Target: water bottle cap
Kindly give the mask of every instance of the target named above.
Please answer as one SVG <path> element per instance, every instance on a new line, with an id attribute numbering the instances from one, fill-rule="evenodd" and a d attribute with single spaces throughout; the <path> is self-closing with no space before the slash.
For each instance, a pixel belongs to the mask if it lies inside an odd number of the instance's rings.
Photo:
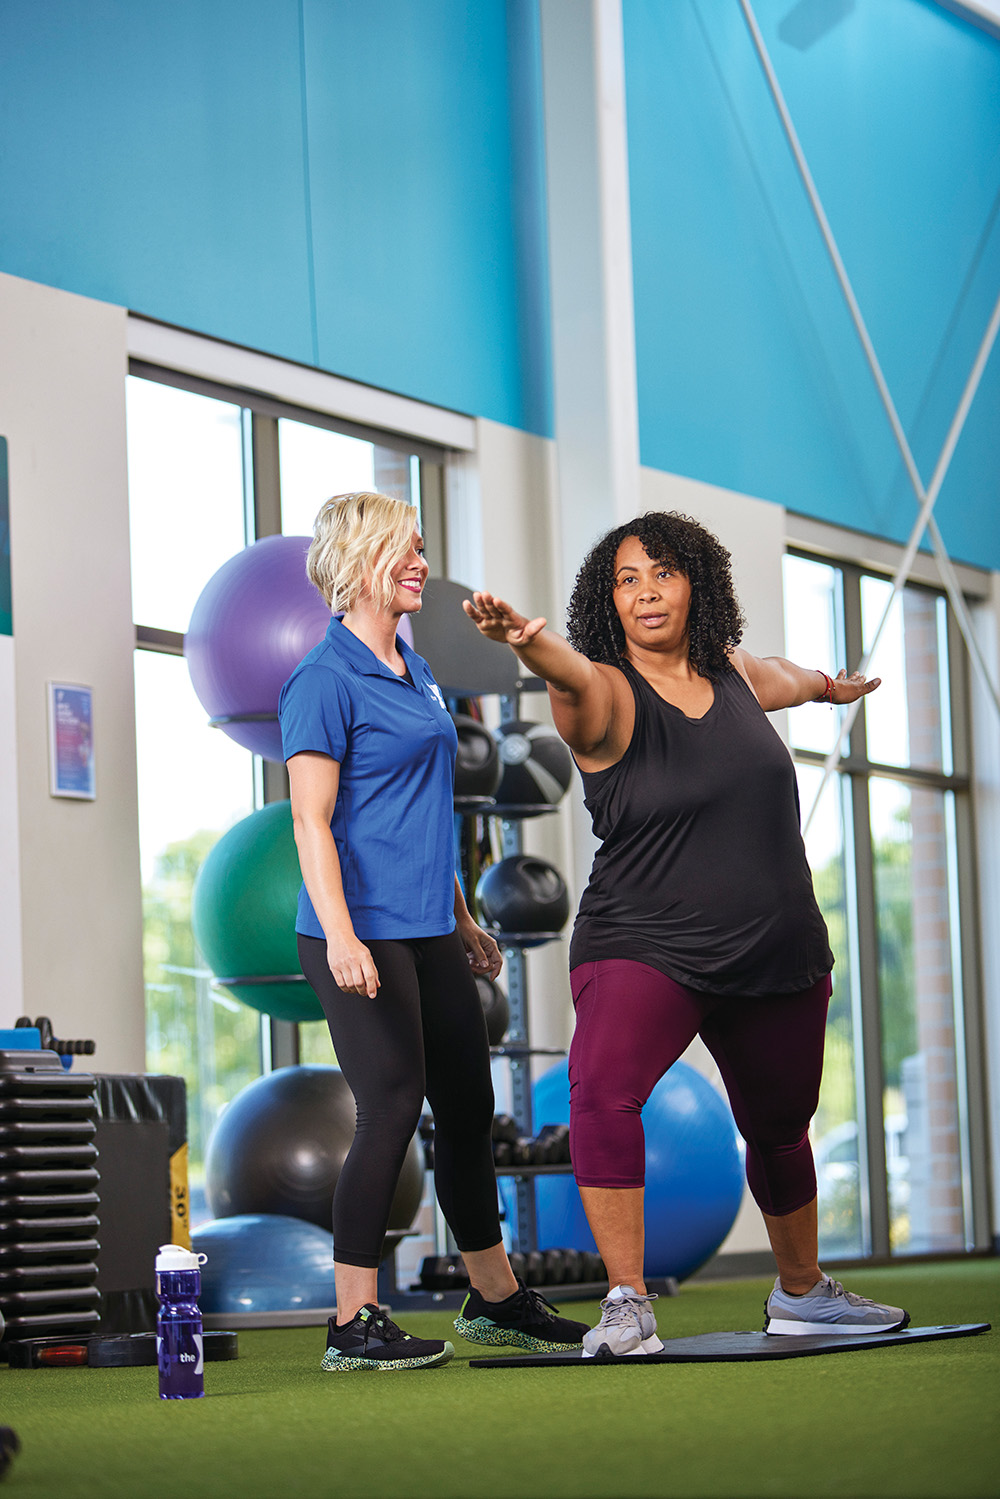
<path id="1" fill-rule="evenodd" d="M 160 1246 L 156 1259 L 155 1266 L 156 1272 L 163 1272 L 197 1270 L 208 1259 L 204 1253 L 200 1254 L 177 1245 L 172 1244 Z"/>

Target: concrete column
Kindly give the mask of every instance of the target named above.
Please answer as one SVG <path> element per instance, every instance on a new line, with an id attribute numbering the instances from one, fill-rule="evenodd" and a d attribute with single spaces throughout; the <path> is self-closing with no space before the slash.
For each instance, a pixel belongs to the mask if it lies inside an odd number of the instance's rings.
<path id="1" fill-rule="evenodd" d="M 57 1036 L 96 1039 L 95 1067 L 102 1071 L 143 1070 L 145 1031 L 137 805 L 128 499 L 125 447 L 126 314 L 124 310 L 0 274 L 0 423 L 9 451 L 13 634 L 0 651 L 0 769 L 6 781 L 0 800 L 0 833 L 17 844 L 3 848 L 1 891 L 17 877 L 21 893 L 0 920 L 3 945 L 0 1023 L 11 1024 L 18 1014 L 50 1016 Z M 52 680 L 93 687 L 97 796 L 93 803 L 50 796 L 46 686 Z"/>
<path id="2" fill-rule="evenodd" d="M 962 1185 L 954 1012 L 951 934 L 944 802 L 941 793 L 913 788 L 910 800 L 914 991 L 912 998 L 918 1051 L 903 1062 L 903 1090 L 907 1106 L 906 1149 L 909 1161 L 910 1252 L 956 1250 L 963 1246 Z M 905 628 L 905 663 L 911 763 L 928 766 L 941 764 L 940 669 L 935 598 L 921 591 L 906 589 L 903 596 Z"/>
<path id="3" fill-rule="evenodd" d="M 621 0 L 540 0 L 549 231 L 555 428 L 558 470 L 562 603 L 566 603 L 582 556 L 601 532 L 636 513 L 639 507 L 639 449 Z"/>

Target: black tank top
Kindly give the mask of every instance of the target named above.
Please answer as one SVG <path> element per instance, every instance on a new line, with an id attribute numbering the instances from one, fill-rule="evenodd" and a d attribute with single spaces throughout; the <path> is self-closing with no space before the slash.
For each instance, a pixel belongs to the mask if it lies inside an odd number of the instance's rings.
<path id="1" fill-rule="evenodd" d="M 636 670 L 623 666 L 635 699 L 635 725 L 630 745 L 619 762 L 603 771 L 581 774 L 596 836 L 602 839 L 580 907 L 570 947 L 570 967 L 604 958 L 625 957 L 646 963 L 689 988 L 711 993 L 751 996 L 805 990 L 830 971 L 833 963 L 825 924 L 817 905 L 801 835 L 796 776 L 790 756 L 742 675 L 733 669 L 714 684 L 714 702 L 702 719 L 692 719 L 660 697 Z"/>

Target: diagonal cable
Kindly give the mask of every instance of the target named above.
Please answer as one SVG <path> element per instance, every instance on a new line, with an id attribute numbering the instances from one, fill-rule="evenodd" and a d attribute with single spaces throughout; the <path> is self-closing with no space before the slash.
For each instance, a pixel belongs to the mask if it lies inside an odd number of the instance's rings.
<path id="1" fill-rule="evenodd" d="M 981 681 L 1000 715 L 1000 697 L 980 648 L 965 601 L 932 513 L 952 456 L 1000 327 L 1000 297 L 996 304 L 937 463 L 931 485 L 925 490 L 905 433 L 796 132 L 749 0 L 739 0 L 740 6 L 839 283 L 915 493 L 921 508 L 871 647 L 863 658 L 861 669 L 870 658 L 896 597 L 904 586 L 925 527 L 929 526 L 939 569 L 959 627 Z M 845 714 L 835 747 L 825 762 L 823 776 L 804 826 L 807 831 L 860 707 L 860 698 Z"/>

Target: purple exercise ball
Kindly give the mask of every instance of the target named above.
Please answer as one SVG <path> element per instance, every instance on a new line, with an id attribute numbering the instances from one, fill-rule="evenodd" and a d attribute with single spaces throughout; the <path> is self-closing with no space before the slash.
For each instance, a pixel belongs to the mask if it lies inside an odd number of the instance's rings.
<path id="1" fill-rule="evenodd" d="M 191 680 L 200 702 L 212 719 L 239 718 L 243 715 L 275 715 L 248 721 L 220 722 L 218 726 L 243 747 L 272 761 L 283 761 L 280 731 L 276 716 L 281 687 L 302 658 L 323 639 L 330 621 L 330 611 L 306 576 L 305 561 L 311 538 L 299 536 L 270 536 L 257 541 L 227 561 L 209 580 L 194 606 L 184 645 Z M 400 636 L 412 644 L 409 620 L 401 619 Z"/>

